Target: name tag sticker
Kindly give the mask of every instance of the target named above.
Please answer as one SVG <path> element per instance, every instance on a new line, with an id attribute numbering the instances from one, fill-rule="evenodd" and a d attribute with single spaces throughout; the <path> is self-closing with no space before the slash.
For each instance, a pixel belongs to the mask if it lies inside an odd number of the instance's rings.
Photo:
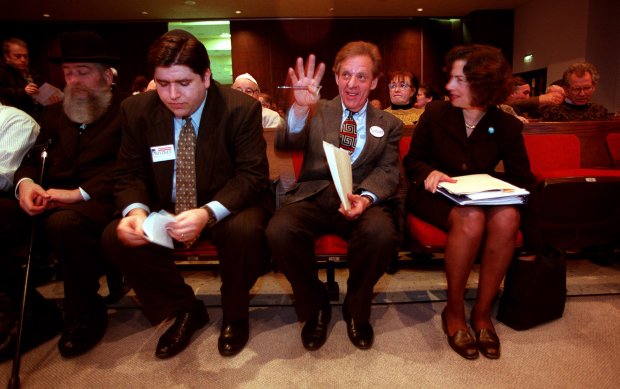
<path id="1" fill-rule="evenodd" d="M 370 133 L 375 137 L 380 138 L 384 136 L 384 130 L 380 127 L 376 126 L 372 126 L 370 129 Z"/>
<path id="2" fill-rule="evenodd" d="M 171 160 L 175 160 L 175 153 L 173 143 L 168 145 L 156 146 L 151 148 L 152 159 L 154 163 L 159 162 Z"/>

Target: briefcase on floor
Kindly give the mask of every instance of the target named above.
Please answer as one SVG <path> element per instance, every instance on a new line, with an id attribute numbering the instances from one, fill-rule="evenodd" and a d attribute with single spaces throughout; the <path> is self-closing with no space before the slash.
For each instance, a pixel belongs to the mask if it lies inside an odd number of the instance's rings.
<path id="1" fill-rule="evenodd" d="M 511 264 L 506 275 L 503 291 L 500 298 L 497 316 L 498 320 L 516 330 L 525 330 L 544 323 L 560 318 L 563 314 L 566 297 L 566 263 L 564 254 L 556 249 L 544 254 L 540 254 L 532 261 L 514 259 Z"/>

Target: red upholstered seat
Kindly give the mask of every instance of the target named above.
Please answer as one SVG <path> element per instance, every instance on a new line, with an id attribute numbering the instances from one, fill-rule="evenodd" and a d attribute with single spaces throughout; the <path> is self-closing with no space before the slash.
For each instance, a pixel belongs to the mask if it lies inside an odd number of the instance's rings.
<path id="1" fill-rule="evenodd" d="M 431 224 L 426 222 L 412 214 L 408 214 L 407 217 L 406 223 L 412 239 L 415 241 L 412 243 L 425 251 L 443 251 L 447 243 L 447 233 Z M 517 237 L 516 247 L 521 247 L 524 241 L 520 230 Z"/>
<path id="2" fill-rule="evenodd" d="M 608 133 L 606 139 L 607 145 L 612 159 L 616 168 L 620 168 L 620 133 Z"/>
<path id="3" fill-rule="evenodd" d="M 174 252 L 175 256 L 183 258 L 188 257 L 209 258 L 213 258 L 217 257 L 217 250 L 214 244 L 209 240 L 199 240 L 190 248 L 177 248 Z"/>
<path id="4" fill-rule="evenodd" d="M 538 135 L 524 134 L 525 144 L 529 159 L 531 169 L 538 181 L 544 180 L 545 178 L 556 177 L 560 174 L 564 174 L 572 169 L 580 169 L 580 142 L 577 136 L 573 134 L 542 134 Z"/>
<path id="5" fill-rule="evenodd" d="M 331 234 L 325 235 L 318 238 L 315 243 L 315 254 L 318 256 L 344 256 L 347 252 L 347 243 L 341 237 Z M 298 179 L 303 163 L 303 152 L 297 150 L 292 152 L 292 159 L 295 176 Z"/>

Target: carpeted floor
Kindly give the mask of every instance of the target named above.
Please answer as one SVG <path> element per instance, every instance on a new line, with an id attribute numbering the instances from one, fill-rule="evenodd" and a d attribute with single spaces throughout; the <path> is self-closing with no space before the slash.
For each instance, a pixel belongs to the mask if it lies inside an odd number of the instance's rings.
<path id="1" fill-rule="evenodd" d="M 564 318 L 527 331 L 517 332 L 498 322 L 497 330 L 502 342 L 502 357 L 498 360 L 489 360 L 483 357 L 474 361 L 464 360 L 450 349 L 441 330 L 439 314 L 445 303 L 405 303 L 373 306 L 372 320 L 376 333 L 375 346 L 369 351 L 357 350 L 348 340 L 339 305 L 334 305 L 334 316 L 326 345 L 317 352 L 307 352 L 300 343 L 300 327 L 290 306 L 253 307 L 251 314 L 251 336 L 247 347 L 235 358 L 222 358 L 216 348 L 221 316 L 220 308 L 209 308 L 211 323 L 198 334 L 188 349 L 176 357 L 165 361 L 156 359 L 153 354 L 158 338 L 166 327 L 152 328 L 137 309 L 110 310 L 110 326 L 102 343 L 89 353 L 79 358 L 64 361 L 58 354 L 55 339 L 23 356 L 21 376 L 22 388 L 332 388 L 594 388 L 617 388 L 620 380 L 620 295 L 569 297 Z M 0 382 L 7 382 L 11 364 L 0 364 Z"/>
<path id="2" fill-rule="evenodd" d="M 523 332 L 516 331 L 500 323 L 495 325 L 502 342 L 502 357 L 498 360 L 489 360 L 483 357 L 475 361 L 464 360 L 450 349 L 441 328 L 440 313 L 445 305 L 445 277 L 440 263 L 409 266 L 392 275 L 385 275 L 377 285 L 371 319 L 376 335 L 374 347 L 367 351 L 358 350 L 349 341 L 340 309 L 346 286 L 347 269 L 336 270 L 336 279 L 340 285 L 340 300 L 334 303 L 334 312 L 327 343 L 317 352 L 306 352 L 300 341 L 301 324 L 297 322 L 290 298 L 290 286 L 282 274 L 272 273 L 260 278 L 253 290 L 250 342 L 236 358 L 222 358 L 217 351 L 217 339 L 221 322 L 219 279 L 214 271 L 186 271 L 183 275 L 207 306 L 212 322 L 197 334 L 189 348 L 174 358 L 164 361 L 154 358 L 155 343 L 170 323 L 153 329 L 141 314 L 132 292 L 109 310 L 110 324 L 103 340 L 96 348 L 82 357 L 66 360 L 59 356 L 56 345 L 58 337 L 23 355 L 21 373 L 22 388 L 355 388 L 620 388 L 620 261 L 613 260 L 601 266 L 588 260 L 570 260 L 567 265 L 567 287 L 569 296 L 563 318 Z M 52 282 L 38 288 L 47 298 L 62 298 L 62 282 Z M 471 306 L 477 281 L 477 268 L 473 269 L 468 285 L 468 311 Z M 4 387 L 9 378 L 11 362 L 0 363 L 0 386 Z M 101 294 L 107 293 L 103 284 Z"/>

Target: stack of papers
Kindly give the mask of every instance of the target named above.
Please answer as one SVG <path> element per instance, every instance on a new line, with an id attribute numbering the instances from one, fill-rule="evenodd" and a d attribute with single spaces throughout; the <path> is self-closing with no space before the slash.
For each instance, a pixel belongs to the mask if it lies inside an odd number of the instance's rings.
<path id="1" fill-rule="evenodd" d="M 352 169 L 350 157 L 348 152 L 327 142 L 323 141 L 323 146 L 326 156 L 329 168 L 338 194 L 345 210 L 351 210 L 351 205 L 347 196 L 347 195 L 352 193 L 353 184 L 352 181 Z"/>
<path id="2" fill-rule="evenodd" d="M 452 177 L 458 182 L 454 183 L 442 182 L 438 185 L 438 192 L 455 202 L 461 205 L 501 205 L 522 204 L 527 203 L 528 191 L 486 174 L 465 175 L 467 176 Z"/>

